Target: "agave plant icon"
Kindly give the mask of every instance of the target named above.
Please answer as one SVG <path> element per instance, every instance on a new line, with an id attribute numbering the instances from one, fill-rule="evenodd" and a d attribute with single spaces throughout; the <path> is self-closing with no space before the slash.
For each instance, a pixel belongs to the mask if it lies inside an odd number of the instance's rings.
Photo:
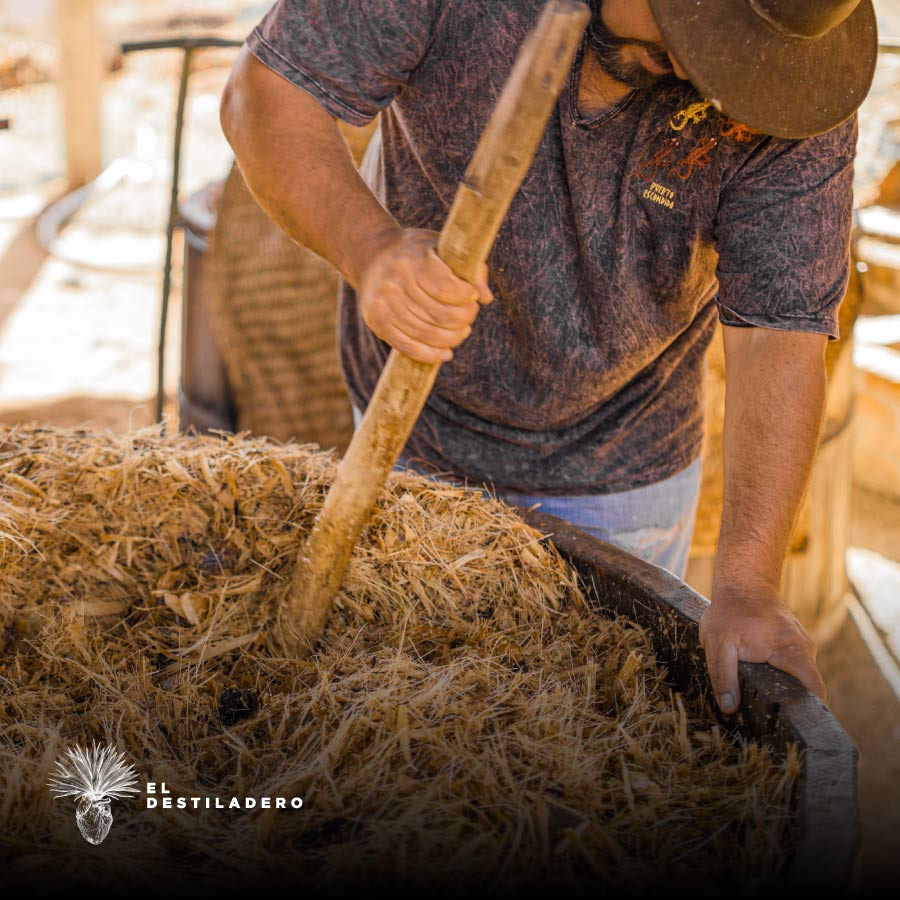
<path id="1" fill-rule="evenodd" d="M 95 742 L 89 750 L 80 746 L 68 750 L 63 759 L 58 761 L 47 786 L 55 797 L 75 797 L 76 819 L 80 831 L 85 840 L 96 845 L 101 843 L 109 833 L 113 820 L 111 809 L 111 799 L 122 799 L 137 791 L 137 774 L 122 753 L 111 747 L 101 747 Z"/>

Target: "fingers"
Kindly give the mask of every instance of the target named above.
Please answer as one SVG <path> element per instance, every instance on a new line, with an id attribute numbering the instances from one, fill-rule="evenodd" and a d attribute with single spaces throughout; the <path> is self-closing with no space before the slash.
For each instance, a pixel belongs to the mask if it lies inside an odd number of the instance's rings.
<path id="1" fill-rule="evenodd" d="M 452 331 L 426 326 L 420 323 L 402 318 L 398 318 L 388 326 L 383 337 L 393 348 L 406 355 L 425 363 L 441 363 L 450 361 L 453 357 L 453 348 L 459 345 L 471 332 L 471 326 L 466 326 L 462 331 Z"/>
<path id="2" fill-rule="evenodd" d="M 826 687 L 815 662 L 815 652 L 813 643 L 809 641 L 795 644 L 779 649 L 770 656 L 769 663 L 773 666 L 796 678 L 809 691 L 824 701 L 826 700 Z"/>
<path id="3" fill-rule="evenodd" d="M 738 660 L 769 664 L 798 679 L 804 687 L 824 701 L 826 693 L 824 683 L 816 665 L 816 647 L 795 616 L 777 594 L 766 590 L 763 594 L 744 592 L 729 594 L 723 591 L 704 612 L 700 622 L 700 638 L 706 654 L 710 677 L 719 707 L 727 714 L 736 712 L 740 702 L 738 675 Z"/>
<path id="4" fill-rule="evenodd" d="M 478 292 L 478 302 L 484 306 L 492 302 L 494 298 L 488 284 L 488 266 L 484 264 L 475 286 Z"/>
<path id="5" fill-rule="evenodd" d="M 446 362 L 453 358 L 452 349 L 458 346 L 472 333 L 471 323 L 477 314 L 478 305 L 474 302 L 467 307 L 451 307 L 445 315 L 434 299 L 426 296 L 416 285 L 406 287 L 386 286 L 380 296 L 369 299 L 366 321 L 376 334 L 400 352 L 425 363 Z"/>
<path id="6" fill-rule="evenodd" d="M 435 250 L 432 246 L 427 251 L 421 264 L 412 268 L 413 279 L 425 293 L 439 300 L 442 304 L 450 306 L 464 306 L 479 301 L 480 291 L 479 287 L 457 277 L 447 265 L 437 255 Z"/>
<path id="7" fill-rule="evenodd" d="M 740 695 L 738 675 L 738 662 L 739 658 L 737 646 L 728 638 L 714 642 L 711 646 L 705 648 L 709 673 L 717 703 L 724 714 L 729 715 L 737 712 L 740 702 Z"/>
<path id="8" fill-rule="evenodd" d="M 393 348 L 406 356 L 423 363 L 432 364 L 448 362 L 453 358 L 453 351 L 447 348 L 438 348 L 417 340 L 395 327 L 390 327 L 382 333 L 375 332 Z"/>
<path id="9" fill-rule="evenodd" d="M 404 282 L 396 305 L 409 317 L 431 328 L 457 333 L 465 330 L 475 321 L 480 307 L 476 299 L 472 299 L 462 304 L 445 304 L 439 299 L 427 293 L 414 281 Z"/>
<path id="10" fill-rule="evenodd" d="M 469 336 L 480 305 L 493 299 L 487 284 L 487 267 L 483 267 L 477 284 L 471 284 L 457 277 L 436 254 L 434 232 L 408 230 L 381 250 L 365 272 L 360 288 L 360 301 L 364 319 L 374 333 L 405 355 L 426 363 L 446 362 L 453 357 L 452 350 Z"/>

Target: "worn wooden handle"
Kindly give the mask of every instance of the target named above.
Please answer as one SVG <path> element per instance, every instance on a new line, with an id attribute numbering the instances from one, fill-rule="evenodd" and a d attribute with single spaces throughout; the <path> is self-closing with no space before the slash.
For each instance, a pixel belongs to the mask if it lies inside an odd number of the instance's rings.
<path id="1" fill-rule="evenodd" d="M 437 253 L 460 278 L 475 283 L 511 202 L 527 173 L 572 62 L 590 14 L 586 6 L 577 0 L 551 0 L 524 44 L 468 168 L 438 242 Z M 281 629 L 287 646 L 294 652 L 311 647 L 320 636 L 334 597 L 340 588 L 353 549 L 434 385 L 440 364 L 424 364 L 392 350 L 360 427 L 355 433 L 295 571 Z"/>

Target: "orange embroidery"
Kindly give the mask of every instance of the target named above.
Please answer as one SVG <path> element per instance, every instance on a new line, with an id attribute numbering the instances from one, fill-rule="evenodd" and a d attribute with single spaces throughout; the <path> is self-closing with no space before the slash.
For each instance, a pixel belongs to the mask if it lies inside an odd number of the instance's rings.
<path id="1" fill-rule="evenodd" d="M 693 174 L 696 169 L 704 169 L 708 164 L 708 156 L 718 143 L 718 138 L 703 138 L 700 144 L 696 147 L 682 160 L 676 166 L 672 166 L 668 170 L 684 181 L 688 180 Z"/>
<path id="2" fill-rule="evenodd" d="M 640 163 L 634 171 L 633 176 L 651 185 L 642 192 L 642 198 L 669 209 L 675 208 L 676 193 L 658 180 L 662 172 L 672 175 L 683 181 L 688 181 L 697 170 L 705 169 L 710 163 L 710 155 L 722 138 L 730 138 L 741 143 L 748 143 L 757 132 L 734 120 L 722 117 L 718 137 L 704 136 L 692 147 L 693 141 L 684 141 L 679 137 L 665 137 L 659 150 L 650 158 Z M 678 111 L 669 122 L 670 129 L 677 132 L 685 130 L 688 126 L 697 125 L 708 120 L 710 109 L 715 108 L 712 102 L 703 100 Z M 683 144 L 683 152 L 677 152 Z"/>
<path id="3" fill-rule="evenodd" d="M 679 139 L 665 138 L 664 145 L 652 158 L 641 163 L 636 170 L 635 174 L 644 181 L 651 182 L 655 180 L 660 170 L 671 157 L 679 143 Z"/>
<path id="4" fill-rule="evenodd" d="M 731 137 L 741 143 L 749 143 L 755 135 L 760 133 L 741 123 L 729 118 L 724 118 L 720 127 L 720 136 L 725 137 Z"/>

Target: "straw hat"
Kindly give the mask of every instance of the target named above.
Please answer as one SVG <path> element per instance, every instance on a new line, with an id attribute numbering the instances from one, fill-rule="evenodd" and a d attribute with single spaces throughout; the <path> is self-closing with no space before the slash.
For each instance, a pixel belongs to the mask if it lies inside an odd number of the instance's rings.
<path id="1" fill-rule="evenodd" d="M 761 132 L 784 138 L 802 138 L 825 132 L 849 118 L 862 102 L 871 86 L 877 55 L 877 30 L 872 0 L 649 0 L 655 19 L 669 47 L 698 90 L 727 115 Z"/>

